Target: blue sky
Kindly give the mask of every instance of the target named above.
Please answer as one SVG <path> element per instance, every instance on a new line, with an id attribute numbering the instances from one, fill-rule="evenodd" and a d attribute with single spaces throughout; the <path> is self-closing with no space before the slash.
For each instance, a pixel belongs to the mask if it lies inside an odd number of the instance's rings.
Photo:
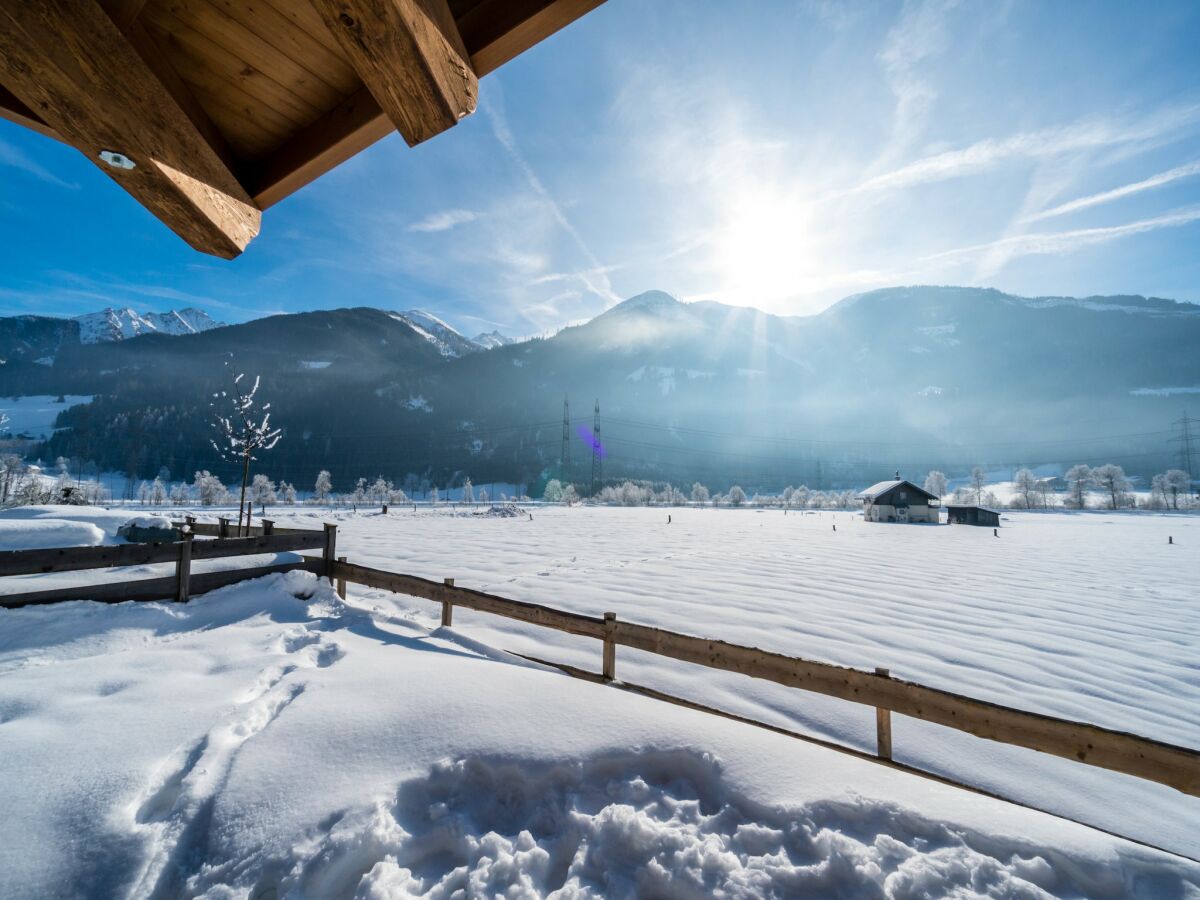
<path id="1" fill-rule="evenodd" d="M 233 263 L 197 255 L 72 149 L 0 120 L 0 313 L 75 314 L 114 304 L 146 310 L 196 305 L 229 322 L 279 312 L 358 305 L 428 309 L 468 334 L 495 329 L 523 337 L 591 317 L 624 297 L 657 287 L 684 299 L 711 299 L 786 314 L 811 314 L 849 294 L 893 284 L 980 284 L 1024 294 L 1146 294 L 1200 302 L 1200 3 L 944 2 L 876 3 L 611 0 L 598 10 L 482 81 L 480 110 L 454 129 L 413 150 L 394 135 L 266 212 L 260 237 Z"/>

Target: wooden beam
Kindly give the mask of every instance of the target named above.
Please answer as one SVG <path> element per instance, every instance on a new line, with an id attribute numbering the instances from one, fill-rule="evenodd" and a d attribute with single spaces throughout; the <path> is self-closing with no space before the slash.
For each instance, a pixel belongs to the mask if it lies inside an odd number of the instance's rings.
<path id="1" fill-rule="evenodd" d="M 0 4 L 0 80 L 34 113 L 78 149 L 195 249 L 226 258 L 236 257 L 259 232 L 261 213 L 224 161 L 95 0 L 40 0 Z M 101 151 L 112 151 L 134 163 L 134 168 L 116 168 L 99 159 Z"/>
<path id="2" fill-rule="evenodd" d="M 480 77 L 493 71 L 602 4 L 605 0 L 481 0 L 457 22 L 464 41 L 470 50 L 472 64 Z"/>
<path id="3" fill-rule="evenodd" d="M 62 137 L 39 117 L 25 104 L 2 85 L 0 85 L 0 117 L 28 128 L 45 136 L 61 141 Z"/>
<path id="4" fill-rule="evenodd" d="M 372 97 L 412 147 L 454 126 L 459 120 L 475 110 L 478 92 L 477 78 L 446 0 L 313 0 Z"/>
<path id="5" fill-rule="evenodd" d="M 244 177 L 246 185 L 256 203 L 264 210 L 396 130 L 369 91 L 364 87 L 344 100 L 330 112 L 295 136 L 277 152 L 258 167 L 249 169 Z"/>
<path id="6" fill-rule="evenodd" d="M 255 169 L 246 174 L 245 181 L 256 203 L 263 209 L 270 207 L 394 131 L 394 126 L 368 89 L 364 88 L 347 98 L 327 115 L 291 139 L 286 145 Z M 519 5 L 508 0 L 486 0 L 458 22 L 473 68 L 480 78 L 601 4 L 604 0 L 536 0 L 536 8 L 526 10 L 529 18 L 515 17 L 512 11 Z"/>

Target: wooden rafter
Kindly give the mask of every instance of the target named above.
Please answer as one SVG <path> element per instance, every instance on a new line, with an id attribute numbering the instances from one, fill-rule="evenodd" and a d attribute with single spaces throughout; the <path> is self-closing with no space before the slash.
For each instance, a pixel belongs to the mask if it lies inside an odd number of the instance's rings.
<path id="1" fill-rule="evenodd" d="M 259 231 L 261 213 L 228 166 L 121 31 L 94 0 L 39 0 L 0 4 L 0 73 L 6 86 L 42 121 L 84 154 L 195 249 L 226 258 L 236 257 Z M 133 168 L 113 167 L 100 159 L 101 151 L 115 152 L 134 163 Z"/>
<path id="2" fill-rule="evenodd" d="M 411 147 L 453 127 L 459 120 L 475 110 L 478 92 L 477 78 L 446 0 L 313 0 L 371 95 Z"/>

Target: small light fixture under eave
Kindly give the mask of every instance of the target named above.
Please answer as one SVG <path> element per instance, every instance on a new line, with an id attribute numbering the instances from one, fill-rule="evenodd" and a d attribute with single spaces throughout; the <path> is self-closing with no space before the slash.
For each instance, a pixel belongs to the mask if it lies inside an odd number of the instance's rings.
<path id="1" fill-rule="evenodd" d="M 125 170 L 130 170 L 136 168 L 136 163 L 126 155 L 109 150 L 102 150 L 99 154 L 100 159 L 110 167 Z"/>

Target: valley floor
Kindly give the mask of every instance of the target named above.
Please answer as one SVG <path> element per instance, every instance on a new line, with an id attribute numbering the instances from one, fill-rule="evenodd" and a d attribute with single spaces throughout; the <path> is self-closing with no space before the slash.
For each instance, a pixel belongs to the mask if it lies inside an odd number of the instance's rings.
<path id="1" fill-rule="evenodd" d="M 436 628 L 436 605 L 353 587 L 345 603 L 314 577 L 293 572 L 215 592 L 186 605 L 74 603 L 0 613 L 0 797 L 0 896 L 380 897 L 421 895 L 594 896 L 989 896 L 1200 897 L 1200 866 L 1072 823 L 753 728 L 566 677 L 507 655 L 501 648 L 598 669 L 598 644 L 458 609 L 453 630 Z M 1200 571 L 1200 519 L 1168 516 L 1007 514 L 1002 529 L 871 525 L 846 513 L 800 514 L 780 511 L 538 508 L 529 520 L 410 508 L 385 515 L 275 510 L 279 524 L 339 523 L 339 552 L 358 562 L 592 614 L 612 610 L 622 618 L 863 668 L 887 665 L 898 676 L 1022 708 L 1081 719 L 1192 747 L 1200 746 L 1196 579 Z M 1196 858 L 1200 801 L 1154 785 L 897 717 L 896 758 Z M 620 649 L 618 676 L 783 726 L 871 749 L 872 710 Z M 41 516 L 89 518 L 110 536 L 117 520 L 98 511 L 51 509 Z"/>

